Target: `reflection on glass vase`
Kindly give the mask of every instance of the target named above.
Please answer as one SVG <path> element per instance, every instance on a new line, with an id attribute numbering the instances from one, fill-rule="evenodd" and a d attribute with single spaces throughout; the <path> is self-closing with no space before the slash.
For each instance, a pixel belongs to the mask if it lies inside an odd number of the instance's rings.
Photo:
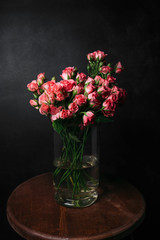
<path id="1" fill-rule="evenodd" d="M 53 182 L 55 189 L 55 198 L 58 203 L 64 206 L 69 207 L 78 208 L 85 207 L 89 206 L 95 202 L 98 196 L 97 190 L 99 183 L 99 175 L 98 152 L 98 127 L 95 125 L 90 126 L 86 127 L 83 131 L 73 127 L 66 129 L 59 134 L 54 131 L 54 145 L 53 178 Z"/>

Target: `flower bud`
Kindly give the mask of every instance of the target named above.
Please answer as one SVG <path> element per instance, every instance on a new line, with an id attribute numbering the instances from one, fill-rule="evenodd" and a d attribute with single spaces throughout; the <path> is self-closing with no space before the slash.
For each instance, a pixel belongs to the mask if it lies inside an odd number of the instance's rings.
<path id="1" fill-rule="evenodd" d="M 116 67 L 115 72 L 118 73 L 122 72 L 124 68 L 123 67 L 120 61 L 116 64 Z"/>
<path id="2" fill-rule="evenodd" d="M 29 102 L 31 106 L 37 109 L 38 109 L 38 101 L 34 99 L 31 99 Z"/>
<path id="3" fill-rule="evenodd" d="M 28 90 L 32 92 L 34 92 L 38 90 L 38 85 L 36 81 L 37 80 L 33 80 L 32 82 L 27 85 Z"/>
<path id="4" fill-rule="evenodd" d="M 45 77 L 45 73 L 41 73 L 37 75 L 37 82 L 38 86 L 40 86 L 44 83 Z"/>

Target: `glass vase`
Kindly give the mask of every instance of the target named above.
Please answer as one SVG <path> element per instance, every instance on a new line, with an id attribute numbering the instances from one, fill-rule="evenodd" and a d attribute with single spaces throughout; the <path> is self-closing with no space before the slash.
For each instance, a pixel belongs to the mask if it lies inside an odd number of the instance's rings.
<path id="1" fill-rule="evenodd" d="M 55 199 L 59 204 L 67 207 L 80 208 L 89 206 L 95 202 L 98 196 L 97 190 L 99 183 L 99 169 L 98 158 L 99 154 L 98 141 L 98 128 L 96 125 L 92 125 L 86 127 L 82 130 L 73 126 L 64 130 L 59 134 L 54 131 L 54 150 L 53 173 L 53 183 L 55 190 Z"/>

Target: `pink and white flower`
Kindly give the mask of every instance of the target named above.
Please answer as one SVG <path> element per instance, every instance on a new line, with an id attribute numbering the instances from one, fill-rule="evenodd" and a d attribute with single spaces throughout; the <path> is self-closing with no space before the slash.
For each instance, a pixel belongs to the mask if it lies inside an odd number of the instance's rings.
<path id="1" fill-rule="evenodd" d="M 52 122 L 60 118 L 60 113 L 58 111 L 58 113 L 50 116 L 50 118 L 51 122 Z"/>
<path id="2" fill-rule="evenodd" d="M 118 73 L 122 72 L 124 68 L 123 67 L 120 61 L 116 64 L 116 68 L 115 72 Z"/>
<path id="3" fill-rule="evenodd" d="M 54 105 L 50 105 L 50 113 L 51 115 L 55 115 L 59 112 L 61 111 L 62 107 L 63 106 L 55 107 Z"/>
<path id="4" fill-rule="evenodd" d="M 83 73 L 77 73 L 76 79 L 78 83 L 81 83 L 85 81 L 86 79 L 86 75 Z"/>
<path id="5" fill-rule="evenodd" d="M 40 86 L 44 83 L 45 77 L 45 73 L 39 73 L 37 76 L 37 82 L 38 86 Z"/>
<path id="6" fill-rule="evenodd" d="M 44 103 L 46 104 L 49 103 L 49 99 L 48 95 L 44 92 L 39 96 L 38 101 L 40 105 Z"/>
<path id="7" fill-rule="evenodd" d="M 105 79 L 104 80 L 101 76 L 97 75 L 94 79 L 96 84 L 101 85 L 102 85 Z"/>
<path id="8" fill-rule="evenodd" d="M 84 126 L 88 126 L 89 124 L 93 124 L 95 119 L 95 116 L 93 112 L 91 111 L 86 112 L 83 116 L 83 124 Z"/>
<path id="9" fill-rule="evenodd" d="M 103 103 L 103 111 L 102 111 L 104 115 L 104 116 L 109 117 L 113 117 L 115 112 L 116 105 L 113 101 L 112 99 L 106 99 Z"/>
<path id="10" fill-rule="evenodd" d="M 60 83 L 63 87 L 63 88 L 66 92 L 70 92 L 74 90 L 76 83 L 74 80 L 70 79 L 68 80 L 61 80 Z"/>
<path id="11" fill-rule="evenodd" d="M 56 94 L 55 99 L 58 101 L 62 101 L 67 97 L 66 93 L 65 93 L 60 92 Z"/>
<path id="12" fill-rule="evenodd" d="M 85 91 L 88 95 L 89 94 L 95 90 L 95 86 L 91 83 L 86 86 L 85 87 Z"/>
<path id="13" fill-rule="evenodd" d="M 121 103 L 123 103 L 126 97 L 127 92 L 123 89 L 118 87 L 116 83 L 116 78 L 112 76 L 112 71 L 115 73 L 119 73 L 124 69 L 120 61 L 114 66 L 113 70 L 110 63 L 106 64 L 104 60 L 107 55 L 103 51 L 97 50 L 87 55 L 87 59 L 89 60 L 89 64 L 87 68 L 89 72 L 90 76 L 86 76 L 83 72 L 79 73 L 76 67 L 68 67 L 63 70 L 61 76 L 62 80 L 56 83 L 56 77 L 54 77 L 49 81 L 44 82 L 46 79 L 44 72 L 37 74 L 37 80 L 34 80 L 27 85 L 29 91 L 33 92 L 34 99 L 30 99 L 30 105 L 39 110 L 42 115 L 46 115 L 50 118 L 52 122 L 60 118 L 59 123 L 64 122 L 64 124 L 77 124 L 82 130 L 90 124 L 94 123 L 96 117 L 102 114 L 107 117 L 113 117 L 115 112 L 116 107 Z M 68 121 L 62 121 L 63 119 L 67 119 L 72 118 Z"/>
<path id="14" fill-rule="evenodd" d="M 43 102 L 40 108 L 39 107 L 39 112 L 43 115 L 47 115 L 48 114 L 50 109 L 49 105 L 48 105 L 44 103 Z"/>
<path id="15" fill-rule="evenodd" d="M 89 103 L 91 107 L 96 109 L 99 108 L 100 108 L 101 104 L 101 102 L 98 98 L 98 93 L 95 91 L 93 92 L 88 95 L 88 99 L 90 100 L 90 103 Z"/>
<path id="16" fill-rule="evenodd" d="M 108 87 L 104 85 L 100 86 L 97 90 L 98 94 L 101 95 L 102 98 L 105 98 L 109 96 L 111 92 L 111 89 Z"/>
<path id="17" fill-rule="evenodd" d="M 27 85 L 28 90 L 32 92 L 34 92 L 38 90 L 38 85 L 36 80 L 33 80 L 32 82 Z"/>
<path id="18" fill-rule="evenodd" d="M 95 109 L 99 109 L 101 106 L 101 101 L 99 99 L 95 99 L 90 101 L 90 106 Z"/>
<path id="19" fill-rule="evenodd" d="M 95 80 L 93 78 L 89 77 L 88 77 L 85 83 L 85 85 L 90 84 L 95 84 Z"/>
<path id="20" fill-rule="evenodd" d="M 60 118 L 65 119 L 71 116 L 71 114 L 69 110 L 64 109 L 63 108 L 61 112 L 60 110 Z"/>
<path id="21" fill-rule="evenodd" d="M 37 109 L 38 109 L 38 101 L 35 99 L 31 99 L 29 102 L 31 106 Z"/>
<path id="22" fill-rule="evenodd" d="M 123 103 L 125 101 L 127 94 L 126 90 L 121 88 L 116 87 L 118 86 L 113 86 L 112 89 L 112 95 L 116 95 L 118 99 L 117 101 L 119 101 L 119 103 Z"/>
<path id="23" fill-rule="evenodd" d="M 58 82 L 54 84 L 53 87 L 53 91 L 56 95 L 57 94 L 61 92 L 62 94 L 63 90 L 63 85 L 59 82 Z"/>
<path id="24" fill-rule="evenodd" d="M 48 96 L 48 103 L 52 103 L 53 104 L 55 100 L 55 95 L 53 91 L 52 91 L 50 87 L 48 90 L 45 90 L 45 94 Z"/>
<path id="25" fill-rule="evenodd" d="M 50 118 L 52 122 L 58 119 L 59 117 L 60 119 L 60 112 L 62 108 L 62 106 L 58 107 L 58 108 L 53 105 L 51 105 L 50 108 L 50 114 L 51 114 Z"/>
<path id="26" fill-rule="evenodd" d="M 86 104 L 87 101 L 87 97 L 85 95 L 81 94 L 77 95 L 76 95 L 73 101 L 74 102 L 76 102 L 78 106 L 82 106 L 82 105 Z"/>
<path id="27" fill-rule="evenodd" d="M 49 89 L 50 88 L 53 92 L 55 81 L 51 81 L 53 80 L 49 81 L 43 84 L 41 87 L 44 91 Z"/>
<path id="28" fill-rule="evenodd" d="M 79 108 L 76 102 L 72 102 L 74 103 L 70 103 L 68 107 L 68 109 L 71 111 L 69 112 L 76 113 L 79 109 Z"/>
<path id="29" fill-rule="evenodd" d="M 65 92 L 65 91 L 62 84 L 60 83 L 62 82 L 59 82 L 55 83 L 53 87 L 53 91 L 55 95 L 55 99 L 58 101 L 60 101 L 64 100 L 67 96 L 67 92 Z"/>
<path id="30" fill-rule="evenodd" d="M 89 53 L 88 55 L 87 53 L 87 59 L 90 60 L 88 61 L 95 60 L 95 54 L 93 53 Z"/>
<path id="31" fill-rule="evenodd" d="M 109 66 L 102 66 L 101 70 L 100 71 L 101 73 L 106 74 L 112 71 L 112 68 Z"/>
<path id="32" fill-rule="evenodd" d="M 94 52 L 95 58 L 96 59 L 100 58 L 99 59 L 99 60 L 103 60 L 108 54 L 106 54 L 102 51 L 98 50 Z"/>
<path id="33" fill-rule="evenodd" d="M 97 91 L 95 91 L 89 94 L 88 95 L 88 99 L 92 101 L 96 100 L 98 98 L 98 94 Z"/>
<path id="34" fill-rule="evenodd" d="M 119 88 L 120 92 L 119 93 L 119 101 L 122 105 L 123 104 L 126 98 L 127 94 L 126 90 L 121 88 Z"/>
<path id="35" fill-rule="evenodd" d="M 84 92 L 84 87 L 83 83 L 80 83 L 76 85 L 73 92 L 75 95 L 78 94 L 83 94 Z"/>
<path id="36" fill-rule="evenodd" d="M 114 93 L 110 95 L 107 99 L 108 100 L 110 100 L 114 102 L 114 103 L 118 103 L 119 98 L 119 94 Z"/>
<path id="37" fill-rule="evenodd" d="M 115 82 L 116 78 L 112 77 L 114 76 L 108 75 L 107 77 L 107 81 L 110 83 L 114 83 Z"/>
<path id="38" fill-rule="evenodd" d="M 92 53 L 87 54 L 87 58 L 90 62 L 92 60 L 96 61 L 97 59 L 102 60 L 109 54 L 106 54 L 102 51 L 98 50 L 96 51 L 95 51 Z"/>
<path id="39" fill-rule="evenodd" d="M 62 75 L 60 75 L 64 81 L 65 80 L 72 79 L 72 78 L 74 75 L 76 70 L 75 67 L 69 67 L 65 68 L 62 72 Z"/>

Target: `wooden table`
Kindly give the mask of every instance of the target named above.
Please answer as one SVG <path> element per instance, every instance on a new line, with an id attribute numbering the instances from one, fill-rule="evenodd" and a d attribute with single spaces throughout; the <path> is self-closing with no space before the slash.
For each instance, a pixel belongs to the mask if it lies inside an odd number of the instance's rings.
<path id="1" fill-rule="evenodd" d="M 145 209 L 145 203 L 143 198 L 137 189 L 127 182 L 120 180 L 106 180 L 99 189 L 99 197 L 96 203 L 89 207 L 80 209 L 76 209 L 66 208 L 57 204 L 54 199 L 54 189 L 52 183 L 52 177 L 51 173 L 46 173 L 30 179 L 20 185 L 13 191 L 8 200 L 7 207 L 7 215 L 9 223 L 16 232 L 24 238 L 28 240 L 65 240 L 69 239 L 76 240 L 88 240 L 105 239 L 114 237 L 114 239 L 120 239 L 129 234 L 136 229 L 143 220 Z"/>

